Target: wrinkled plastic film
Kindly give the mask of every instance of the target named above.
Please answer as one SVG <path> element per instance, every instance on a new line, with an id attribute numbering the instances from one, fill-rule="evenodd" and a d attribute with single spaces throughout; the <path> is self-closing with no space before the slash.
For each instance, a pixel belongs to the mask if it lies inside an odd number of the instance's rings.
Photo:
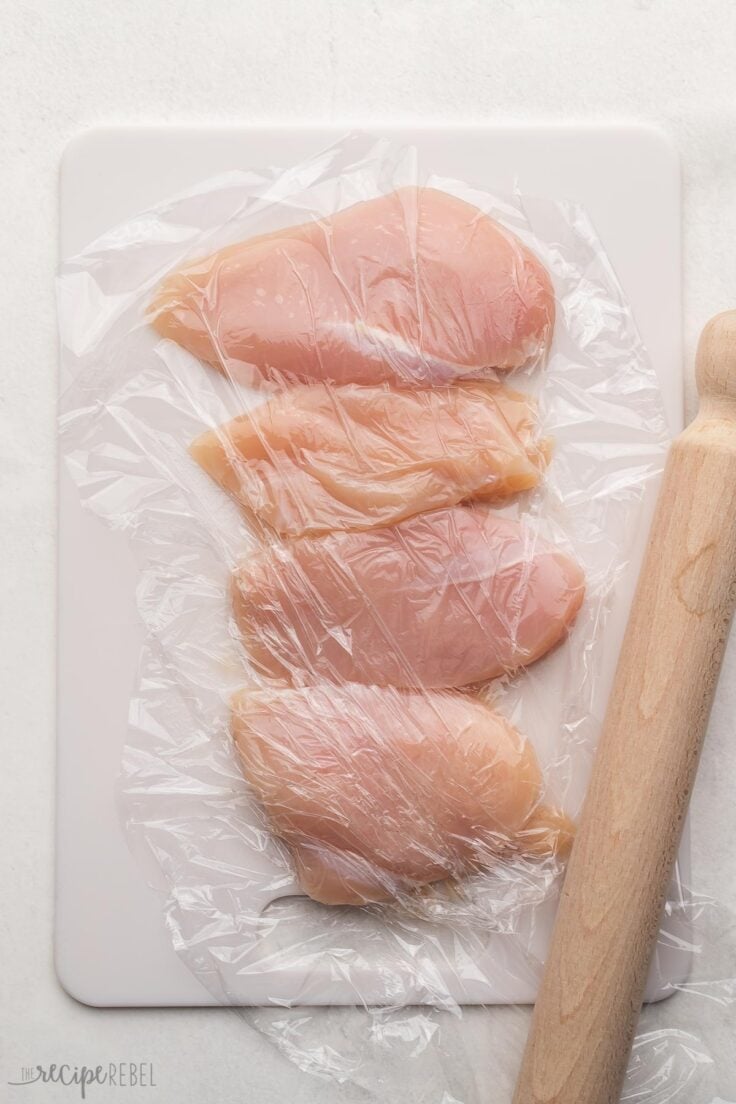
<path id="1" fill-rule="evenodd" d="M 250 1016 L 298 1065 L 368 1089 L 383 1055 L 427 1055 L 463 1028 L 454 1023 L 463 1006 L 533 1001 L 602 716 L 652 496 L 663 464 L 667 438 L 657 383 L 614 275 L 582 210 L 550 199 L 501 199 L 470 185 L 433 176 L 412 151 L 356 135 L 293 169 L 221 177 L 132 220 L 63 265 L 59 286 L 64 375 L 61 426 L 64 455 L 86 505 L 132 538 L 140 559 L 137 607 L 147 630 L 120 787 L 127 832 L 150 880 L 166 893 L 165 917 L 177 952 L 219 1001 L 274 1007 Z M 675 884 L 648 988 L 657 998 L 685 984 L 693 952 L 693 897 Z M 655 1075 L 655 1051 L 641 1035 L 631 1066 L 642 1099 L 668 1099 L 684 1051 L 666 1034 L 669 1076 Z M 327 1052 L 320 1042 L 330 1004 L 343 1006 L 344 1025 L 367 1015 L 372 1031 Z M 645 1095 L 650 1074 L 661 1095 Z"/>

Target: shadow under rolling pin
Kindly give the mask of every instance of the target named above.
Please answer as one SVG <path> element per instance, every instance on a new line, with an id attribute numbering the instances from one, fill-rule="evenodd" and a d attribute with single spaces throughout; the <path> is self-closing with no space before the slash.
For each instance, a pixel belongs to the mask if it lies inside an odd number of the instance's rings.
<path id="1" fill-rule="evenodd" d="M 570 862 L 513 1104 L 617 1104 L 620 1094 L 669 881 L 694 780 L 736 598 L 736 310 L 712 318 L 701 337 L 695 366 L 701 405 L 695 421 L 671 444 L 646 554 L 627 627 L 579 829 Z"/>

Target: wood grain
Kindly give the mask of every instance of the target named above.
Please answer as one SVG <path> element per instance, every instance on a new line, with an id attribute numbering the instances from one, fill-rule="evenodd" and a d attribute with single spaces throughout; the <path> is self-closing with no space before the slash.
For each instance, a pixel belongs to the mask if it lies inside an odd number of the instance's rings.
<path id="1" fill-rule="evenodd" d="M 702 333 L 696 365 L 700 402 L 698 418 L 672 443 L 646 553 L 620 657 L 578 834 L 571 857 L 549 954 L 513 1104 L 614 1104 L 618 1102 L 666 894 L 695 775 L 736 598 L 736 310 L 715 317 Z"/>

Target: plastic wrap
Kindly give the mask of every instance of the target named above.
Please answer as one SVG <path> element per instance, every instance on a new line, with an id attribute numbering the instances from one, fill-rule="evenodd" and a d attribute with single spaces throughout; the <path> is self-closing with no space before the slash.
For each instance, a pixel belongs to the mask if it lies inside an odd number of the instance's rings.
<path id="1" fill-rule="evenodd" d="M 478 187 L 433 176 L 411 150 L 355 135 L 293 169 L 233 174 L 211 181 L 115 229 L 64 265 L 59 285 L 63 355 L 62 450 L 86 505 L 131 537 L 140 557 L 138 611 L 147 631 L 122 771 L 121 798 L 126 830 L 150 880 L 165 892 L 165 919 L 177 951 L 219 1001 L 273 1007 L 252 1017 L 303 1068 L 375 1089 L 381 1062 L 460 1045 L 453 1032 L 478 1028 L 469 1014 L 439 1031 L 439 1017 L 471 1005 L 532 1001 L 599 728 L 651 496 L 662 468 L 667 438 L 657 383 L 612 270 L 583 211 L 552 199 L 492 196 Z M 648 987 L 656 998 L 686 984 L 694 903 L 677 883 Z M 630 1079 L 636 1100 L 668 1100 L 689 1045 L 668 1033 L 637 1040 Z M 449 1083 L 424 1087 L 417 1099 L 447 1103 L 461 1099 Z M 320 1015 L 305 1005 L 362 1005 Z M 665 1049 L 669 1075 L 656 1074 Z M 335 1044 L 324 1042 L 336 1015 Z"/>

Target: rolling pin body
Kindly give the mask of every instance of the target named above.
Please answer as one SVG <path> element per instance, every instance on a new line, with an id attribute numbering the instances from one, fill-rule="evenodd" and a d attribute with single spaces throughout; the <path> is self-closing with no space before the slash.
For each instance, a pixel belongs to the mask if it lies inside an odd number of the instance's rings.
<path id="1" fill-rule="evenodd" d="M 714 318 L 703 333 L 698 351 L 697 372 L 701 403 L 698 417 L 674 442 L 669 454 L 645 558 L 622 649 L 578 833 L 569 864 L 555 928 L 513 1104 L 617 1104 L 653 951 L 736 599 L 736 311 Z"/>

